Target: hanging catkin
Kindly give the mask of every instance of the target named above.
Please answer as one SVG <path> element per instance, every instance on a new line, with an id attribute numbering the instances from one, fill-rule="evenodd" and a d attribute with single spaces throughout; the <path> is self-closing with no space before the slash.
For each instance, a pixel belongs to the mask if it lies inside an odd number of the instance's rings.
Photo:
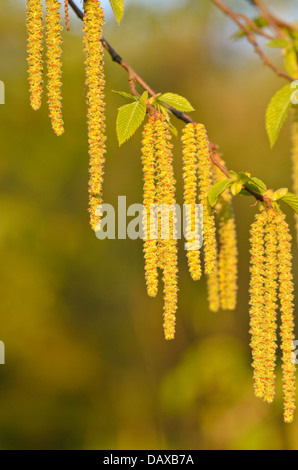
<path id="1" fill-rule="evenodd" d="M 183 152 L 183 168 L 184 190 L 184 202 L 186 209 L 186 226 L 185 235 L 188 245 L 198 243 L 196 240 L 197 233 L 196 220 L 196 210 L 197 194 L 198 172 L 198 161 L 196 139 L 196 133 L 195 124 L 189 123 L 184 127 L 182 136 Z M 201 275 L 200 253 L 198 248 L 196 249 L 188 249 L 187 251 L 188 265 L 191 276 L 194 280 L 200 279 Z"/>
<path id="2" fill-rule="evenodd" d="M 293 188 L 294 192 L 298 197 L 298 109 L 295 108 L 293 111 L 292 135 L 292 170 Z M 295 212 L 294 216 L 295 220 L 296 232 L 296 236 L 297 242 L 298 244 L 298 216 Z"/>
<path id="3" fill-rule="evenodd" d="M 177 243 L 175 226 L 176 224 L 176 219 L 174 211 L 175 199 L 175 182 L 173 170 L 173 161 L 171 139 L 171 135 L 169 131 L 169 123 L 163 115 L 158 114 L 155 122 L 156 144 L 157 179 L 158 195 L 157 199 L 158 203 L 162 205 L 161 216 L 161 229 L 159 235 L 158 246 L 159 265 L 163 271 L 164 295 L 164 333 L 167 340 L 173 339 L 175 334 L 175 315 L 177 308 L 177 296 L 178 292 L 177 277 Z"/>
<path id="4" fill-rule="evenodd" d="M 216 268 L 217 258 L 217 250 L 214 215 L 208 201 L 208 191 L 212 185 L 212 172 L 209 146 L 210 146 L 205 128 L 202 124 L 196 124 L 196 135 L 198 156 L 199 176 L 199 201 L 203 206 L 203 238 L 205 263 L 204 268 L 206 274 L 210 274 L 214 272 Z"/>
<path id="5" fill-rule="evenodd" d="M 252 355 L 253 360 L 252 365 L 254 371 L 253 375 L 254 379 L 254 390 L 257 397 L 263 398 L 265 391 L 265 342 L 264 333 L 265 311 L 264 296 L 265 292 L 264 285 L 265 258 L 264 241 L 266 215 L 265 210 L 261 213 L 256 215 L 250 231 L 250 252 L 251 256 L 250 265 L 250 286 L 249 290 L 250 294 L 250 327 Z"/>
<path id="6" fill-rule="evenodd" d="M 61 19 L 60 14 L 60 2 L 57 0 L 46 0 L 46 25 L 47 67 L 47 77 L 48 79 L 47 88 L 49 111 L 52 127 L 55 133 L 59 136 L 64 132 L 62 113 L 61 77 L 62 75 L 61 47 L 62 41 L 61 33 L 62 27 L 60 23 Z"/>
<path id="7" fill-rule="evenodd" d="M 237 296 L 238 253 L 237 246 L 237 240 L 235 220 L 232 204 L 232 197 L 230 191 L 226 190 L 219 198 L 215 208 L 216 210 L 216 218 L 218 222 L 219 253 L 218 260 L 218 269 L 220 296 L 220 302 L 222 310 L 234 310 L 236 306 Z M 216 183 L 225 179 L 226 179 L 225 175 L 220 171 L 218 167 L 213 166 L 213 182 Z M 225 165 L 224 161 L 218 156 L 221 165 Z"/>
<path id="8" fill-rule="evenodd" d="M 156 172 L 155 149 L 155 116 L 150 116 L 143 130 L 142 151 L 143 175 L 144 182 L 143 191 L 143 205 L 146 212 L 143 219 L 144 245 L 145 271 L 145 275 L 148 295 L 152 297 L 156 296 L 158 287 L 157 258 L 157 231 L 155 225 L 155 220 L 153 210 L 153 208 L 156 203 L 155 170 Z"/>
<path id="9" fill-rule="evenodd" d="M 281 316 L 281 338 L 283 381 L 284 407 L 284 419 L 287 424 L 293 421 L 295 406 L 295 366 L 292 362 L 292 353 L 294 337 L 294 316 L 293 293 L 294 289 L 293 285 L 292 266 L 291 243 L 291 237 L 288 225 L 285 219 L 285 215 L 278 215 L 276 222 L 276 228 L 278 243 L 278 263 L 279 285 L 279 296 Z"/>
<path id="10" fill-rule="evenodd" d="M 104 16 L 103 11 L 98 0 L 86 0 L 84 3 L 84 49 L 86 56 L 85 64 L 86 68 L 87 101 L 88 109 L 88 131 L 89 153 L 89 171 L 90 175 L 89 184 L 89 201 L 90 223 L 92 228 L 95 229 L 100 219 L 95 213 L 97 207 L 102 203 L 102 189 L 104 169 L 105 154 L 106 150 L 105 143 L 105 112 L 104 89 L 105 83 L 103 65 L 104 67 L 103 48 L 101 43 L 102 29 L 104 22 Z"/>
<path id="11" fill-rule="evenodd" d="M 273 209 L 265 211 L 266 220 L 265 221 L 264 246 L 265 253 L 264 272 L 264 298 L 265 306 L 264 329 L 264 341 L 265 381 L 264 400 L 269 403 L 273 401 L 275 393 L 275 369 L 277 341 L 277 336 L 276 332 L 277 326 L 277 270 L 278 266 L 277 251 L 277 245 L 276 226 L 275 219 L 277 215 Z"/>
<path id="12" fill-rule="evenodd" d="M 42 32 L 43 28 L 42 21 L 42 0 L 27 0 L 27 51 L 28 73 L 29 84 L 30 102 L 31 105 L 34 110 L 40 109 L 43 90 L 43 61 L 42 57 L 43 47 L 43 41 Z"/>

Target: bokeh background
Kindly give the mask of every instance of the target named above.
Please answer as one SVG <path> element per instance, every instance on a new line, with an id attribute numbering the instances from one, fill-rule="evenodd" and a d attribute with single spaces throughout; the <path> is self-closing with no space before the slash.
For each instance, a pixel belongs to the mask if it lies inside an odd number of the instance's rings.
<path id="1" fill-rule="evenodd" d="M 298 449 L 298 419 L 291 425 L 283 424 L 280 353 L 278 349 L 277 397 L 270 407 L 254 397 L 248 332 L 249 228 L 256 211 L 252 198 L 235 198 L 239 246 L 239 292 L 237 310 L 213 314 L 208 310 L 205 280 L 195 283 L 190 279 L 182 243 L 179 254 L 179 301 L 176 341 L 165 342 L 162 329 L 162 294 L 153 300 L 146 296 L 141 241 L 121 240 L 98 240 L 88 226 L 88 160 L 86 112 L 81 22 L 71 13 L 71 32 L 64 32 L 63 59 L 63 105 L 66 133 L 56 138 L 50 127 L 45 98 L 41 111 L 33 112 L 29 105 L 26 54 L 25 0 L 6 0 L 0 14 L 0 78 L 6 84 L 6 104 L 0 107 L 0 261 L 0 338 L 6 345 L 6 364 L 0 367 L 0 449 L 281 449 Z M 264 180 L 270 188 L 291 187 L 290 126 L 286 125 L 274 150 L 270 150 L 264 127 L 265 108 L 272 94 L 285 83 L 264 67 L 244 40 L 231 40 L 235 27 L 206 0 L 148 2 L 143 0 L 127 2 L 124 18 L 119 28 L 104 1 L 107 18 L 104 34 L 113 46 L 155 90 L 176 92 L 188 98 L 195 108 L 194 118 L 205 124 L 211 140 L 218 144 L 230 169 L 248 171 Z M 115 129 L 116 109 L 125 102 L 111 90 L 128 90 L 127 74 L 106 55 L 107 147 L 104 192 L 104 201 L 116 205 L 118 195 L 126 195 L 128 204 L 142 201 L 142 176 L 140 154 L 141 132 L 119 149 Z M 175 167 L 178 201 L 183 201 L 181 142 L 174 139 Z M 271 1 L 272 9 L 291 21 L 298 18 L 297 6 L 294 1 Z M 248 13 L 248 1 L 227 1 L 228 4 Z M 293 245 L 294 273 L 297 279 L 297 248 Z M 278 54 L 270 50 L 270 55 L 278 61 Z M 175 121 L 180 134 L 183 124 Z M 289 213 L 289 221 L 293 230 L 292 217 Z"/>

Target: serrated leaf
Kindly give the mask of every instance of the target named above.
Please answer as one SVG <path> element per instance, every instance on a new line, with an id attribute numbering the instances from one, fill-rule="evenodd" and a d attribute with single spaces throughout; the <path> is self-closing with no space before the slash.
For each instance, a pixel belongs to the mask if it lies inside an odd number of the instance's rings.
<path id="1" fill-rule="evenodd" d="M 251 178 L 250 178 L 246 181 L 245 186 L 252 191 L 253 191 L 258 194 L 263 194 L 266 190 L 267 188 L 265 184 L 263 181 L 255 177 Z M 245 192 L 245 187 L 241 192 L 241 194 L 246 195 L 251 195 L 248 191 Z"/>
<path id="2" fill-rule="evenodd" d="M 133 101 L 137 101 L 138 99 L 138 97 L 130 93 L 122 91 L 118 91 L 112 90 L 112 92 L 118 94 L 123 97 L 129 100 Z"/>
<path id="3" fill-rule="evenodd" d="M 145 117 L 146 113 L 146 103 L 148 96 L 148 92 L 144 92 L 138 101 L 123 106 L 119 108 L 117 117 L 116 126 L 118 140 L 120 146 L 131 137 L 136 131 L 143 121 Z"/>
<path id="4" fill-rule="evenodd" d="M 267 44 L 268 47 L 275 48 L 285 48 L 289 46 L 289 41 L 285 39 L 281 38 L 276 38 L 274 39 L 268 43 Z"/>
<path id="5" fill-rule="evenodd" d="M 211 207 L 212 207 L 217 203 L 219 196 L 233 184 L 233 181 L 230 179 L 226 179 L 219 182 L 212 186 L 208 192 L 208 200 Z"/>
<path id="6" fill-rule="evenodd" d="M 291 85 L 286 85 L 275 94 L 271 100 L 267 108 L 266 115 L 266 129 L 270 142 L 272 148 L 278 137 L 280 131 L 287 117 L 292 106 L 291 98 L 292 92 Z"/>
<path id="7" fill-rule="evenodd" d="M 156 101 L 164 103 L 182 112 L 189 112 L 194 111 L 194 109 L 187 99 L 177 94 L 171 93 L 164 93 L 157 97 L 156 96 Z"/>
<path id="8" fill-rule="evenodd" d="M 115 17 L 118 23 L 119 24 L 122 18 L 124 11 L 124 0 L 109 0 L 109 1 Z"/>
<path id="9" fill-rule="evenodd" d="M 289 192 L 284 196 L 280 199 L 280 200 L 284 202 L 288 205 L 298 214 L 298 197 L 293 193 Z"/>

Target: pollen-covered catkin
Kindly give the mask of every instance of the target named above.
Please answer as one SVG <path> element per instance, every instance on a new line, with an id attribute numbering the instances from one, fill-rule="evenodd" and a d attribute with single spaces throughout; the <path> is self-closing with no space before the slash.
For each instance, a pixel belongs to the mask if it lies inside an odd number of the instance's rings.
<path id="1" fill-rule="evenodd" d="M 250 345 L 252 349 L 252 366 L 254 370 L 253 374 L 255 395 L 263 399 L 265 392 L 265 372 L 266 368 L 265 355 L 265 342 L 264 333 L 265 311 L 264 293 L 265 295 L 264 283 L 265 257 L 264 242 L 266 216 L 266 212 L 264 211 L 254 217 L 255 219 L 251 226 L 250 235 L 250 253 L 251 257 L 250 262 L 250 286 L 249 288 L 250 298 L 249 302 L 250 306 L 250 328 L 251 340 Z"/>
<path id="2" fill-rule="evenodd" d="M 266 215 L 264 241 L 265 254 L 264 273 L 264 295 L 265 307 L 264 330 L 264 343 L 265 349 L 264 353 L 265 367 L 265 383 L 264 400 L 269 403 L 273 401 L 275 393 L 275 369 L 277 341 L 277 336 L 276 332 L 277 326 L 277 265 L 277 245 L 276 226 L 275 219 L 277 215 L 273 209 L 264 211 L 264 215 Z"/>
<path id="3" fill-rule="evenodd" d="M 220 292 L 219 279 L 218 266 L 216 262 L 214 273 L 207 275 L 207 284 L 208 302 L 210 311 L 214 312 L 218 312 L 219 309 L 221 305 L 220 300 Z"/>
<path id="4" fill-rule="evenodd" d="M 195 124 L 189 123 L 184 127 L 182 135 L 183 153 L 183 168 L 184 190 L 184 202 L 186 209 L 186 224 L 185 237 L 188 243 L 188 247 L 190 248 L 199 244 L 199 240 L 196 240 L 197 236 L 196 204 L 197 196 L 198 170 L 198 162 L 196 142 Z M 201 269 L 199 248 L 198 246 L 194 249 L 188 249 L 187 251 L 188 265 L 191 276 L 195 281 L 201 278 Z"/>
<path id="5" fill-rule="evenodd" d="M 203 206 L 203 238 L 205 263 L 204 268 L 206 274 L 210 274 L 214 272 L 216 268 L 217 258 L 217 249 L 215 229 L 215 222 L 213 213 L 208 201 L 208 191 L 212 185 L 212 173 L 209 146 L 210 146 L 204 125 L 200 124 L 196 124 L 196 133 L 199 171 L 199 201 Z"/>
<path id="6" fill-rule="evenodd" d="M 42 33 L 43 29 L 42 20 L 43 13 L 42 12 L 42 0 L 27 0 L 27 51 L 28 73 L 29 84 L 30 102 L 31 105 L 34 110 L 40 109 L 43 90 L 43 61 L 42 57 L 43 47 L 43 38 Z"/>
<path id="7" fill-rule="evenodd" d="M 294 337 L 294 307 L 293 302 L 294 298 L 293 293 L 294 289 L 293 285 L 292 266 L 291 243 L 291 237 L 284 213 L 283 215 L 278 215 L 276 222 L 276 228 L 278 244 L 278 262 L 279 284 L 279 295 L 281 318 L 280 334 L 281 338 L 283 381 L 284 409 L 284 421 L 290 424 L 293 420 L 295 406 L 295 366 L 292 362 L 292 353 Z"/>
<path id="8" fill-rule="evenodd" d="M 98 0 L 86 0 L 84 3 L 84 49 L 86 56 L 85 64 L 86 84 L 87 88 L 88 122 L 89 162 L 89 201 L 90 223 L 92 228 L 95 229 L 101 218 L 96 215 L 96 210 L 102 201 L 102 189 L 106 148 L 105 143 L 106 138 L 105 133 L 105 107 L 104 88 L 105 84 L 104 71 L 103 47 L 101 43 L 102 29 L 104 22 L 104 16 L 103 11 Z"/>
<path id="9" fill-rule="evenodd" d="M 292 135 L 292 170 L 293 188 L 294 192 L 298 197 L 298 109 L 295 108 L 293 111 Z M 296 233 L 296 238 L 298 244 L 298 214 L 294 214 L 295 219 Z"/>
<path id="10" fill-rule="evenodd" d="M 156 202 L 155 169 L 156 169 L 155 152 L 155 133 L 154 128 L 155 120 L 155 116 L 150 116 L 144 127 L 143 133 L 142 148 L 143 178 L 144 182 L 143 189 L 143 205 L 146 212 L 145 213 L 143 219 L 144 244 L 145 272 L 147 291 L 148 295 L 152 297 L 156 296 L 158 287 L 157 256 L 157 230 L 155 226 L 155 218 L 153 208 Z"/>
<path id="11" fill-rule="evenodd" d="M 237 295 L 238 257 L 237 240 L 235 218 L 232 205 L 232 197 L 230 191 L 226 190 L 219 198 L 215 208 L 216 212 L 216 217 L 218 222 L 219 254 L 218 264 L 220 291 L 220 298 L 221 308 L 224 310 L 232 310 L 236 309 Z M 217 166 L 213 166 L 213 182 L 216 183 L 225 179 L 224 175 Z M 224 166 L 225 164 L 223 160 L 218 156 L 220 163 Z"/>
<path id="12" fill-rule="evenodd" d="M 47 50 L 46 54 L 47 58 L 47 76 L 48 80 L 47 84 L 47 88 L 49 111 L 52 127 L 55 133 L 59 136 L 64 132 L 64 125 L 62 115 L 62 99 L 61 88 L 62 84 L 61 80 L 62 72 L 61 50 L 62 38 L 61 33 L 62 27 L 60 23 L 61 19 L 60 12 L 61 3 L 57 0 L 46 0 L 46 42 Z"/>
<path id="13" fill-rule="evenodd" d="M 159 256 L 161 256 L 161 265 L 163 273 L 164 293 L 164 333 L 167 340 L 173 339 L 175 334 L 175 327 L 176 317 L 178 288 L 177 275 L 178 271 L 177 264 L 177 240 L 176 236 L 175 193 L 175 180 L 173 170 L 173 159 L 172 152 L 171 135 L 169 131 L 169 123 L 163 115 L 158 114 L 155 122 L 156 144 L 157 178 L 157 184 L 159 189 L 158 202 L 162 204 L 161 217 L 161 228 L 159 241 Z"/>

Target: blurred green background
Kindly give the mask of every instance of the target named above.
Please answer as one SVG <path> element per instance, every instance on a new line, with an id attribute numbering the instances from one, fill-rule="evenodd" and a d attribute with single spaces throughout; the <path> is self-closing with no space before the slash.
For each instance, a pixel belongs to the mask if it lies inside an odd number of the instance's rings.
<path id="1" fill-rule="evenodd" d="M 6 104 L 0 107 L 0 215 L 0 338 L 6 345 L 6 364 L 0 367 L 0 449 L 298 449 L 298 419 L 291 425 L 284 425 L 280 369 L 280 349 L 278 355 L 276 400 L 269 406 L 256 398 L 253 394 L 248 311 L 249 227 L 256 211 L 251 198 L 235 198 L 239 243 L 239 291 L 237 311 L 213 313 L 208 311 L 205 280 L 195 283 L 190 279 L 182 243 L 179 254 L 179 301 L 176 339 L 172 343 L 164 340 L 162 328 L 162 294 L 153 300 L 146 296 L 141 241 L 121 240 L 99 241 L 88 226 L 88 159 L 86 112 L 81 22 L 71 13 L 71 32 L 64 32 L 63 61 L 63 104 L 66 133 L 58 138 L 52 132 L 47 114 L 46 97 L 40 111 L 35 112 L 29 107 L 26 52 L 25 0 L 7 0 L 0 14 L 0 78 L 6 84 Z M 230 37 L 235 28 L 207 1 L 159 2 L 150 7 L 142 0 L 127 3 L 124 19 L 119 28 L 109 14 L 104 34 L 116 49 L 157 92 L 173 91 L 187 97 L 195 108 L 194 119 L 205 123 L 211 140 L 218 144 L 230 169 L 250 171 L 274 188 L 291 186 L 290 127 L 286 125 L 274 150 L 270 150 L 264 127 L 264 110 L 272 95 L 284 82 L 265 69 L 245 41 L 234 42 Z M 127 204 L 142 202 L 142 173 L 140 155 L 140 132 L 119 150 L 115 130 L 116 109 L 125 102 L 111 90 L 128 90 L 127 74 L 106 55 L 107 153 L 105 172 L 104 201 L 116 205 L 118 195 L 127 195 Z M 174 143 L 178 201 L 183 201 L 181 145 L 178 138 Z M 271 6 L 292 19 L 294 1 L 270 1 Z M 247 1 L 226 2 L 244 11 Z M 297 279 L 297 248 L 293 246 L 295 273 Z M 180 133 L 183 123 L 175 121 Z"/>

